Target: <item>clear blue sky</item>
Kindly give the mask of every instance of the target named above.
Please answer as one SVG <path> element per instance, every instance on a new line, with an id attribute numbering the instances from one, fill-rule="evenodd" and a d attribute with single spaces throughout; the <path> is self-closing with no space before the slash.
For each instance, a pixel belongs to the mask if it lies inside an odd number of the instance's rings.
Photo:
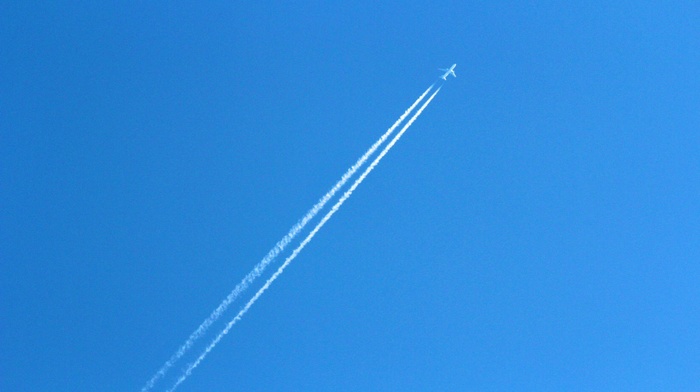
<path id="1" fill-rule="evenodd" d="M 439 75 L 437 68 L 457 63 L 457 78 L 448 80 L 435 100 L 365 182 L 179 391 L 511 391 L 697 391 L 700 386 L 700 7 L 696 2 L 494 2 L 355 2 L 351 5 L 322 2 L 24 2 L 4 3 L 0 17 L 0 391 L 138 391 L 194 329 L 306 211 Z M 184 360 L 153 391 L 163 391 L 186 364 Z"/>

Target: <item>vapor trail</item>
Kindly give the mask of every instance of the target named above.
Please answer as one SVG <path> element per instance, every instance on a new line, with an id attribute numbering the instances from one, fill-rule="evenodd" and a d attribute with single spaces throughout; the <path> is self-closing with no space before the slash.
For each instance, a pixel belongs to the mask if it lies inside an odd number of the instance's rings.
<path id="1" fill-rule="evenodd" d="M 193 345 L 226 310 L 233 301 L 246 289 L 285 248 L 307 224 L 354 174 L 406 118 L 432 89 L 434 85 L 431 85 L 365 153 L 345 172 L 341 178 L 290 230 L 244 278 L 228 295 L 210 315 L 189 337 L 186 341 L 164 364 L 152 377 L 141 390 L 141 392 L 148 392 L 159 379 L 163 377 L 167 372 Z"/>
<path id="2" fill-rule="evenodd" d="M 375 159 L 321 220 L 316 226 L 290 255 L 272 276 L 266 282 L 216 337 L 195 361 L 189 365 L 185 371 L 175 383 L 167 392 L 172 392 L 176 390 L 178 386 L 188 378 L 194 369 L 198 367 L 208 354 L 243 316 L 258 299 L 270 286 L 279 276 L 291 262 L 313 238 L 316 234 L 351 195 L 353 192 L 401 137 L 433 99 L 440 90 L 440 86 L 428 99 Z"/>

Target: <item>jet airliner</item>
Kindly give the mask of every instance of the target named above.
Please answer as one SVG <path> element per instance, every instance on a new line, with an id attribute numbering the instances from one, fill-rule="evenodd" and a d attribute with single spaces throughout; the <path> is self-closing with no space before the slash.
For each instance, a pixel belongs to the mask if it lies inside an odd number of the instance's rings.
<path id="1" fill-rule="evenodd" d="M 443 71 L 446 73 L 441 76 L 441 79 L 446 80 L 449 75 L 456 77 L 454 70 L 456 66 L 456 64 L 453 64 L 450 68 L 446 69 L 440 69 L 438 70 Z"/>

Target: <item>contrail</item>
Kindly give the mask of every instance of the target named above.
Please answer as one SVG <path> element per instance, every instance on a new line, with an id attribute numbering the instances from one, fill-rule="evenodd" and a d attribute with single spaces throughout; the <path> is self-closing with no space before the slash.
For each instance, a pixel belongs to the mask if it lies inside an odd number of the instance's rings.
<path id="1" fill-rule="evenodd" d="M 340 179 L 290 230 L 244 278 L 228 295 L 211 314 L 189 337 L 186 341 L 164 364 L 152 377 L 140 391 L 146 392 L 153 388 L 156 382 L 165 375 L 170 368 L 180 359 L 207 330 L 227 309 L 232 302 L 246 289 L 285 248 L 307 224 L 354 174 L 406 118 L 432 89 L 434 85 L 431 85 L 398 119 L 343 175 Z"/>
<path id="2" fill-rule="evenodd" d="M 167 392 L 172 392 L 176 390 L 178 386 L 188 378 L 194 369 L 198 367 L 208 354 L 243 316 L 258 299 L 271 285 L 291 262 L 313 238 L 316 234 L 351 195 L 353 192 L 401 137 L 433 99 L 440 90 L 440 86 L 404 126 L 401 130 L 391 141 L 367 168 L 362 174 L 342 196 L 331 209 L 284 262 L 278 269 L 266 282 L 216 337 L 195 361 L 189 365 L 185 371 L 175 383 Z"/>

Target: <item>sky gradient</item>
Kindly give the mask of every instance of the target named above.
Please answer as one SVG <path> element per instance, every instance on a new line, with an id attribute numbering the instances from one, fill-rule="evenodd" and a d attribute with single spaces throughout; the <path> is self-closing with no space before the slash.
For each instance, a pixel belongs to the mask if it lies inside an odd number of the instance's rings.
<path id="1" fill-rule="evenodd" d="M 575 6 L 549 2 L 358 2 L 351 4 L 255 2 L 44 3 L 28 1 L 0 6 L 0 41 L 0 391 L 138 391 L 236 285 L 393 122 L 434 82 L 444 86 L 430 105 L 345 204 L 178 391 L 398 390 L 490 391 L 519 390 L 697 391 L 700 386 L 700 137 L 700 6 L 693 2 L 589 2 Z M 166 391 L 185 367 L 281 264 L 280 257 L 153 391 Z M 455 64 L 457 77 L 441 82 L 438 69 Z"/>

